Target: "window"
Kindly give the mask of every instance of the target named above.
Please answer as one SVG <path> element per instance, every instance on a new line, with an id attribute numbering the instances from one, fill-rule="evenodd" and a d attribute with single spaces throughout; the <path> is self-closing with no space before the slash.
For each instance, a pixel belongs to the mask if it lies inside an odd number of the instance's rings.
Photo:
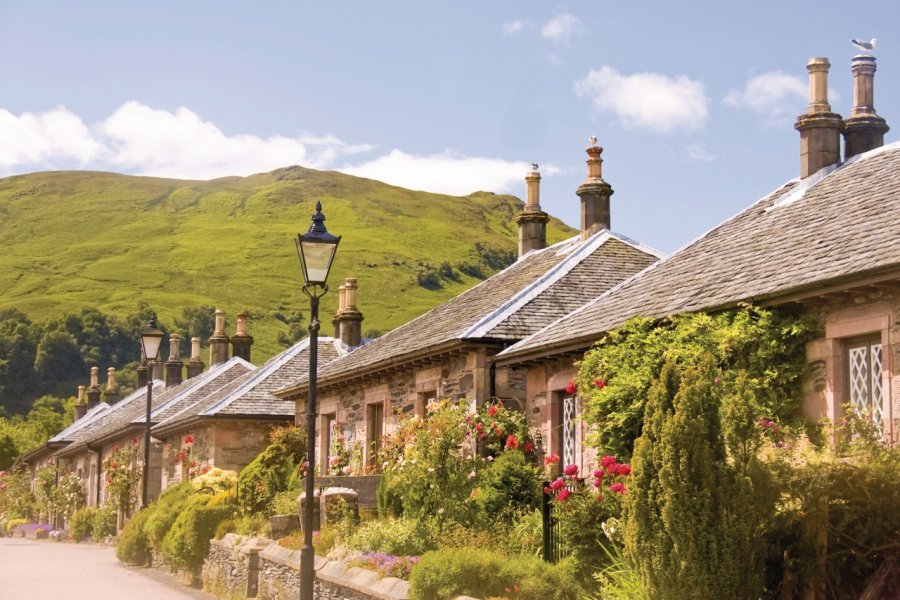
<path id="1" fill-rule="evenodd" d="M 384 425 L 384 403 L 368 404 L 367 411 L 367 464 L 373 465 L 381 449 Z"/>
<path id="2" fill-rule="evenodd" d="M 329 462 L 334 453 L 335 448 L 334 446 L 337 438 L 336 425 L 336 413 L 331 413 L 323 416 L 324 423 L 323 432 L 324 439 L 320 441 L 324 444 L 320 450 L 323 473 L 330 473 L 330 466 Z"/>
<path id="3" fill-rule="evenodd" d="M 416 415 L 423 418 L 427 416 L 428 406 L 437 399 L 436 389 L 424 392 L 419 392 L 416 401 L 415 411 Z"/>
<path id="4" fill-rule="evenodd" d="M 563 396 L 558 404 L 560 413 L 559 417 L 560 431 L 557 452 L 561 459 L 561 465 L 577 464 L 576 457 L 576 397 L 574 396 Z"/>
<path id="5" fill-rule="evenodd" d="M 856 414 L 870 420 L 880 435 L 883 434 L 883 412 L 882 347 L 880 334 L 845 341 L 845 356 L 847 389 L 845 391 L 850 402 L 851 408 Z"/>

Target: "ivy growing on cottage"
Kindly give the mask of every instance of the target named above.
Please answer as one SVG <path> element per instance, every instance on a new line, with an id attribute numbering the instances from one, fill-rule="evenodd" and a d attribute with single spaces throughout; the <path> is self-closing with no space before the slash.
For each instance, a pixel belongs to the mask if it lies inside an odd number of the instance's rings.
<path id="1" fill-rule="evenodd" d="M 721 372 L 721 386 L 725 395 L 735 392 L 739 382 L 755 394 L 762 416 L 788 423 L 798 420 L 801 396 L 800 381 L 806 369 L 805 344 L 821 329 L 817 319 L 782 310 L 743 306 L 737 310 L 715 314 L 699 312 L 668 317 L 659 321 L 645 317 L 634 317 L 619 328 L 610 332 L 589 351 L 579 365 L 577 381 L 578 392 L 585 401 L 584 420 L 596 430 L 588 442 L 603 452 L 627 458 L 631 456 L 635 441 L 642 431 L 642 418 L 651 383 L 659 374 L 666 359 L 681 367 L 696 366 L 704 354 L 709 353 Z"/>

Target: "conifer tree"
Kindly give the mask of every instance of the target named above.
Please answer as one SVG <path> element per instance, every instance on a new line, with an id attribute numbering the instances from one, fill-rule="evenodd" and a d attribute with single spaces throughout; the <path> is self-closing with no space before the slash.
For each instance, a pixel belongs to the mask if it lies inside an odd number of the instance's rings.
<path id="1" fill-rule="evenodd" d="M 626 552 L 638 569 L 649 597 L 662 600 L 737 598 L 753 598 L 759 595 L 758 575 L 746 574 L 756 565 L 741 563 L 748 558 L 747 545 L 756 541 L 743 539 L 748 529 L 738 526 L 755 515 L 738 513 L 752 507 L 743 496 L 752 493 L 752 484 L 728 460 L 719 416 L 720 398 L 716 366 L 712 356 L 704 356 L 696 368 L 687 369 L 679 379 L 676 365 L 668 362 L 651 389 L 645 413 L 644 430 L 636 444 L 632 464 L 634 480 L 626 502 Z"/>

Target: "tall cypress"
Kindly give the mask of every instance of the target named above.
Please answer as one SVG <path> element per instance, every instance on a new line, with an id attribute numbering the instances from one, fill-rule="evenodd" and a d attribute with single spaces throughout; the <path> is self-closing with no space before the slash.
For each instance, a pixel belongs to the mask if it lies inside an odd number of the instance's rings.
<path id="1" fill-rule="evenodd" d="M 636 444 L 632 464 L 634 480 L 626 502 L 626 551 L 637 567 L 649 597 L 662 600 L 741 598 L 754 598 L 760 591 L 743 572 L 754 567 L 740 562 L 746 556 L 744 548 L 748 541 L 740 539 L 744 531 L 734 525 L 737 519 L 754 517 L 735 514 L 742 505 L 737 491 L 748 492 L 744 481 L 739 485 L 736 471 L 728 462 L 719 414 L 720 398 L 715 361 L 707 354 L 695 368 L 686 369 L 679 379 L 676 366 L 668 362 L 651 389 L 645 414 L 645 429 Z"/>

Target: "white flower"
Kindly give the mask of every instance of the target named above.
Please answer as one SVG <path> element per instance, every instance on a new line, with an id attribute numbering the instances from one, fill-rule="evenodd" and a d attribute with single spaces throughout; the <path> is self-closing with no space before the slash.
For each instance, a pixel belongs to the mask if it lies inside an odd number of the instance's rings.
<path id="1" fill-rule="evenodd" d="M 432 467 L 430 467 L 426 470 L 431 473 L 435 472 L 435 469 Z"/>
<path id="2" fill-rule="evenodd" d="M 471 480 L 475 478 L 476 477 L 476 473 L 473 469 L 468 475 L 468 479 Z"/>
<path id="3" fill-rule="evenodd" d="M 439 508 L 437 511 L 438 514 L 443 514 L 445 509 L 442 507 L 443 508 Z"/>

